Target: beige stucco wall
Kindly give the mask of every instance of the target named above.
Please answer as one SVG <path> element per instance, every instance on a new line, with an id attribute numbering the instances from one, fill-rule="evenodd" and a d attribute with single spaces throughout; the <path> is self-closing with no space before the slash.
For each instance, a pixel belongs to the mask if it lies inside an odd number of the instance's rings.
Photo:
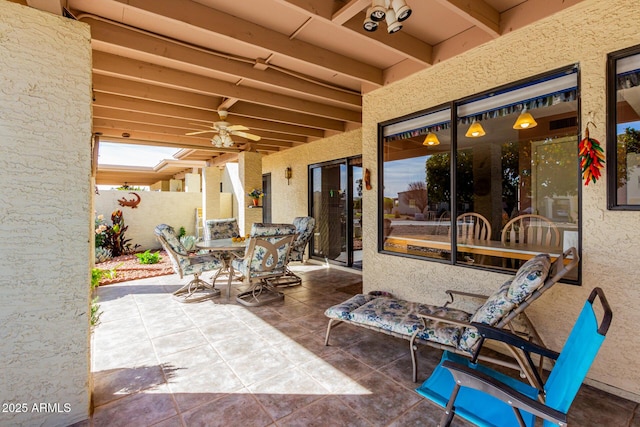
<path id="1" fill-rule="evenodd" d="M 99 195 L 95 195 L 95 202 L 94 209 L 97 215 L 103 215 L 108 224 L 111 224 L 110 217 L 112 212 L 118 209 L 122 211 L 125 224 L 128 228 L 125 235 L 132 245 L 139 244 L 138 250 L 159 249 L 161 246 L 154 234 L 154 226 L 164 223 L 171 225 L 178 232 L 180 227 L 184 227 L 187 235 L 195 235 L 195 209 L 202 207 L 202 193 L 188 192 L 159 192 L 141 191 L 135 192 L 142 199 L 135 209 L 128 207 L 119 206 L 118 200 L 124 199 L 129 200 L 136 198 L 127 191 L 109 190 L 101 190 Z"/>
<path id="2" fill-rule="evenodd" d="M 89 303 L 91 231 L 90 190 L 91 134 L 91 55 L 89 26 L 84 24 L 5 1 L 0 1 L 0 348 L 0 403 L 25 404 L 23 413 L 9 406 L 0 413 L 0 426 L 65 426 L 89 417 Z M 33 404 L 52 404 L 41 412 L 35 411 Z"/>
<path id="3" fill-rule="evenodd" d="M 308 215 L 308 165 L 343 158 L 359 155 L 362 153 L 362 146 L 361 129 L 351 131 L 319 140 L 277 153 L 262 157 L 262 174 L 271 173 L 272 197 L 272 221 L 276 223 L 291 223 L 294 217 Z M 284 173 L 286 167 L 292 167 L 292 177 L 287 184 Z"/>
<path id="4" fill-rule="evenodd" d="M 575 63 L 580 65 L 582 123 L 592 120 L 597 126 L 590 135 L 604 143 L 606 124 L 606 53 L 640 43 L 640 3 L 636 0 L 586 0 L 536 24 L 511 33 L 397 83 L 370 93 L 364 97 L 363 134 L 363 164 L 372 171 L 372 183 L 377 180 L 377 123 Z M 636 328 L 640 321 L 640 289 L 637 282 L 636 264 L 640 256 L 640 212 L 607 211 L 606 206 L 606 177 L 594 185 L 583 187 L 582 209 L 583 233 L 583 286 L 558 285 L 533 305 L 529 312 L 547 344 L 556 349 L 560 349 L 584 301 L 593 287 L 600 286 L 605 290 L 614 312 L 614 321 L 606 341 L 589 375 L 591 379 L 635 394 L 635 400 L 640 394 L 640 342 Z M 444 289 L 450 288 L 486 293 L 495 289 L 502 279 L 502 275 L 478 270 L 404 258 L 377 253 L 377 192 L 371 191 L 364 194 L 365 220 L 365 236 L 372 236 L 364 241 L 364 290 L 386 289 L 401 297 L 432 303 L 444 303 Z"/>

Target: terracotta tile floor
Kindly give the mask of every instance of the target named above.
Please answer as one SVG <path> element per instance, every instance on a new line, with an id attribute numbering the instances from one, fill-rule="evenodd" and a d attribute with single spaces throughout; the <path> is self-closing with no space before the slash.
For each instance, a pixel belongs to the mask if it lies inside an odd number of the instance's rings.
<path id="1" fill-rule="evenodd" d="M 347 299 L 361 281 L 361 276 L 340 270 L 308 264 L 293 267 L 303 278 L 303 285 L 285 289 L 285 301 L 261 307 L 249 308 L 236 304 L 234 298 L 185 304 L 172 300 L 171 292 L 189 279 L 180 280 L 176 275 L 159 277 L 105 286 L 99 289 L 102 318 L 93 335 L 92 346 L 93 399 L 95 408 L 93 418 L 79 425 L 92 426 L 362 426 L 433 426 L 440 419 L 441 409 L 420 397 L 413 389 L 417 386 L 411 380 L 411 365 L 407 341 L 343 324 L 332 332 L 331 346 L 323 346 L 327 320 L 323 314 L 326 307 Z M 640 411 L 636 403 L 613 396 L 584 385 L 570 412 L 570 426 L 640 426 Z M 440 352 L 426 347 L 419 351 L 420 380 L 425 380 L 439 359 Z M 453 425 L 469 425 L 457 419 Z"/>

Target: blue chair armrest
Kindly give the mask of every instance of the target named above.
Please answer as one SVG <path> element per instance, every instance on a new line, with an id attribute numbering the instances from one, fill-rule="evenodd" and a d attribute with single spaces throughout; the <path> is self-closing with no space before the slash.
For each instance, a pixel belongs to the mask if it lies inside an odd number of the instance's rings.
<path id="1" fill-rule="evenodd" d="M 559 353 L 556 352 L 527 340 L 507 330 L 480 323 L 472 322 L 471 326 L 477 329 L 483 339 L 489 339 L 499 341 L 520 349 L 528 353 L 534 353 L 555 360 L 559 357 Z"/>

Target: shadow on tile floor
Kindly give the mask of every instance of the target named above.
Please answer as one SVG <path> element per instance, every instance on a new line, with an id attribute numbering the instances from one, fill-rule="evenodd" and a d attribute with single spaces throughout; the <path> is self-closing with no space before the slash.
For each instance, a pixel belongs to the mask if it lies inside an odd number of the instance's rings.
<path id="1" fill-rule="evenodd" d="M 247 307 L 236 304 L 233 297 L 185 305 L 172 299 L 171 292 L 188 279 L 180 280 L 175 274 L 106 286 L 99 289 L 103 317 L 92 338 L 92 361 L 94 414 L 91 419 L 76 425 L 87 426 L 383 426 L 436 426 L 443 409 L 421 398 L 414 390 L 417 385 L 411 381 L 411 363 L 407 341 L 349 325 L 341 325 L 332 332 L 330 346 L 323 345 L 327 321 L 323 311 L 328 307 L 343 301 L 358 290 L 362 279 L 360 275 L 326 267 L 306 265 L 297 272 L 303 279 L 303 285 L 284 289 L 285 301 L 261 307 Z M 569 414 L 571 425 L 593 425 L 640 426 L 633 417 L 639 405 L 584 385 Z M 420 381 L 426 379 L 439 360 L 441 352 L 423 346 L 418 353 Z M 454 426 L 470 426 L 465 421 L 455 419 Z"/>

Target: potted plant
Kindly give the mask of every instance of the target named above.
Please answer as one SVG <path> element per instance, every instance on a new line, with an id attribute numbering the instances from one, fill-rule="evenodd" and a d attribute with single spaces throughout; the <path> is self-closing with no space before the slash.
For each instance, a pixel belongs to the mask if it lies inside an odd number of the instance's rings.
<path id="1" fill-rule="evenodd" d="M 253 189 L 251 192 L 247 193 L 249 197 L 251 197 L 253 201 L 253 206 L 259 206 L 259 200 L 264 194 L 262 190 L 260 189 Z"/>

